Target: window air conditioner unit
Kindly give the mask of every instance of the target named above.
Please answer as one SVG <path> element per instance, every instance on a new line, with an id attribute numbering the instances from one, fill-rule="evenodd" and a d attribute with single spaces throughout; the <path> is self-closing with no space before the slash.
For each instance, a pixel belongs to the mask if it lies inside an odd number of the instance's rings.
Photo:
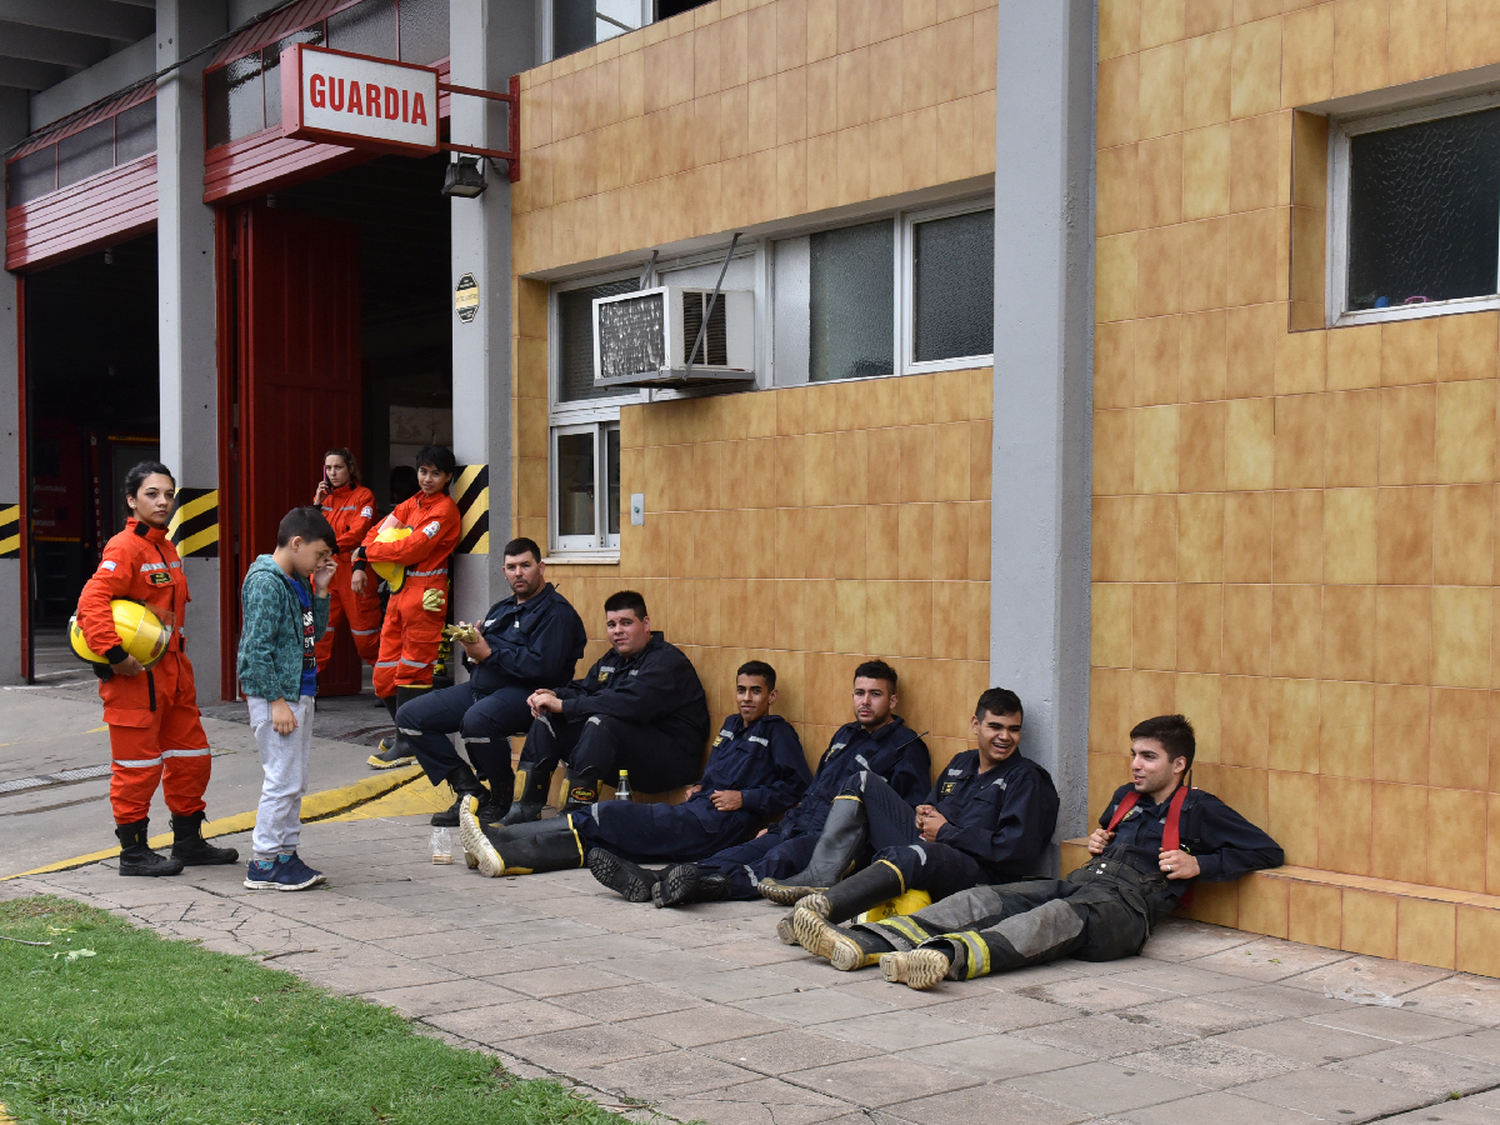
<path id="1" fill-rule="evenodd" d="M 677 387 L 750 383 L 754 378 L 754 295 L 750 291 L 720 290 L 702 339 L 688 364 L 712 298 L 714 290 L 664 286 L 593 300 L 594 383 L 596 387 Z"/>

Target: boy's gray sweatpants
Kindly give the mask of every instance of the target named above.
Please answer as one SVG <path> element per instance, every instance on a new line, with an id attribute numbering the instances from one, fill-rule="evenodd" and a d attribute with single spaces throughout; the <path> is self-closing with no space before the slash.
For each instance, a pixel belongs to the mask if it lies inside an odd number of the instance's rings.
<path id="1" fill-rule="evenodd" d="M 314 697 L 303 696 L 291 706 L 298 726 L 288 735 L 280 735 L 274 730 L 271 720 L 271 701 L 257 697 L 247 697 L 249 719 L 263 767 L 264 779 L 252 841 L 254 859 L 274 859 L 277 855 L 295 852 L 300 840 L 300 806 L 307 787 Z"/>

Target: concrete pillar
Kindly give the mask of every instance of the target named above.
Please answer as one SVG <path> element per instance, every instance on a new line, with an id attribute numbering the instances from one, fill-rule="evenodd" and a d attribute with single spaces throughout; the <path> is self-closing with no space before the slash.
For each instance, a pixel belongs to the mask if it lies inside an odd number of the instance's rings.
<path id="1" fill-rule="evenodd" d="M 481 294 L 476 315 L 467 323 L 452 315 L 454 452 L 459 465 L 488 465 L 489 553 L 463 553 L 455 556 L 455 611 L 459 619 L 474 620 L 507 592 L 499 549 L 511 534 L 512 278 L 510 184 L 505 175 L 487 167 L 488 189 L 477 198 L 451 200 L 451 278 L 454 287 L 465 274 L 472 274 Z M 535 65 L 535 5 L 495 0 L 452 0 L 450 7 L 451 79 L 454 84 L 506 93 L 510 76 Z M 454 94 L 451 105 L 451 140 L 493 149 L 506 149 L 507 123 L 504 104 Z"/>
<path id="2" fill-rule="evenodd" d="M 179 490 L 191 499 L 219 486 L 214 228 L 215 211 L 203 203 L 204 141 L 201 73 L 208 56 L 200 56 L 158 81 L 157 98 L 159 340 L 160 344 L 160 448 L 162 461 L 175 473 Z M 199 702 L 217 701 L 221 697 L 220 564 L 217 543 L 184 557 L 184 568 L 194 600 L 184 625 L 196 674 Z M 228 30 L 227 0 L 158 0 L 156 66 L 161 70 Z"/>
<path id="3" fill-rule="evenodd" d="M 8 272 L 0 272 L 0 447 L 5 453 L 0 459 L 0 683 L 10 684 L 22 682 L 22 607 L 30 592 L 23 588 L 20 556 L 7 552 L 8 540 L 19 532 L 20 524 L 9 521 L 7 510 L 28 501 L 22 490 L 22 468 L 19 454 L 21 437 L 25 422 L 20 413 L 20 388 L 24 373 L 19 367 L 21 327 L 18 320 L 20 277 Z M 0 150 L 25 137 L 28 131 L 28 99 L 25 91 L 14 89 L 0 90 Z"/>
<path id="4" fill-rule="evenodd" d="M 1095 4 L 1088 0 L 999 6 L 997 121 L 994 428 L 992 496 L 991 682 L 1016 689 L 1026 706 L 1026 752 L 1050 770 L 1062 799 L 1058 830 L 1064 838 L 1082 833 L 1087 822 L 1090 507 L 1095 111 Z"/>

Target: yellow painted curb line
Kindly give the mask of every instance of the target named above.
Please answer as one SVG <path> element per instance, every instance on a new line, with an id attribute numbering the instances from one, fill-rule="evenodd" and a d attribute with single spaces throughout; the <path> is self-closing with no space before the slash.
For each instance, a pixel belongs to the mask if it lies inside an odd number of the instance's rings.
<path id="1" fill-rule="evenodd" d="M 348 812 L 358 806 L 378 799 L 424 776 L 420 767 L 412 766 L 386 771 L 347 786 L 307 795 L 302 800 L 301 820 L 305 823 L 328 819 Z M 116 846 L 11 875 L 0 876 L 0 881 L 72 869 L 119 855 L 121 848 Z M 253 828 L 256 820 L 256 810 L 205 822 L 202 827 L 203 838 L 210 838 L 244 832 Z M 169 847 L 173 842 L 173 834 L 169 832 L 150 838 L 147 843 L 151 848 Z"/>

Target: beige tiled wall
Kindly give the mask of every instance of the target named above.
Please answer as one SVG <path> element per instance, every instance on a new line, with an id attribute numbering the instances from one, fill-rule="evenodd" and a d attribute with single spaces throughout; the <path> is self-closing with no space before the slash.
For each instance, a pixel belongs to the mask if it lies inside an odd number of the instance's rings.
<path id="1" fill-rule="evenodd" d="M 752 656 L 768 658 L 783 675 L 781 711 L 798 724 L 811 758 L 851 715 L 850 680 L 857 661 L 873 654 L 890 659 L 902 677 L 902 713 L 917 730 L 928 730 L 936 766 L 969 743 L 967 718 L 988 674 L 991 369 L 810 386 L 627 408 L 622 415 L 622 495 L 646 493 L 646 524 L 624 527 L 619 566 L 554 565 L 548 572 L 582 611 L 591 631 L 590 660 L 603 649 L 601 601 L 624 585 L 644 592 L 656 624 L 690 653 L 704 680 L 716 719 L 733 709 L 733 668 Z M 516 270 L 515 528 L 547 542 L 547 285 L 524 276 L 541 270 L 579 268 L 601 257 L 709 235 L 989 174 L 994 168 L 995 0 L 719 0 L 691 12 L 531 71 L 522 78 L 522 175 L 513 195 Z"/>
<path id="2" fill-rule="evenodd" d="M 1359 328 L 1291 331 L 1290 324 L 1322 323 L 1322 137 L 1294 108 L 1323 99 L 1500 61 L 1500 24 L 1491 5 L 1460 0 L 1345 0 L 1312 4 L 1268 0 L 1101 0 L 1094 478 L 1091 802 L 1096 808 L 1123 777 L 1125 733 L 1135 718 L 1177 709 L 1194 719 L 1201 739 L 1197 780 L 1273 831 L 1296 866 L 1465 892 L 1500 893 L 1500 777 L 1491 740 L 1500 668 L 1493 646 L 1498 317 L 1490 312 Z M 1350 903 L 1375 893 L 1344 891 L 1343 926 L 1369 947 L 1397 952 L 1395 900 L 1369 919 Z"/>

